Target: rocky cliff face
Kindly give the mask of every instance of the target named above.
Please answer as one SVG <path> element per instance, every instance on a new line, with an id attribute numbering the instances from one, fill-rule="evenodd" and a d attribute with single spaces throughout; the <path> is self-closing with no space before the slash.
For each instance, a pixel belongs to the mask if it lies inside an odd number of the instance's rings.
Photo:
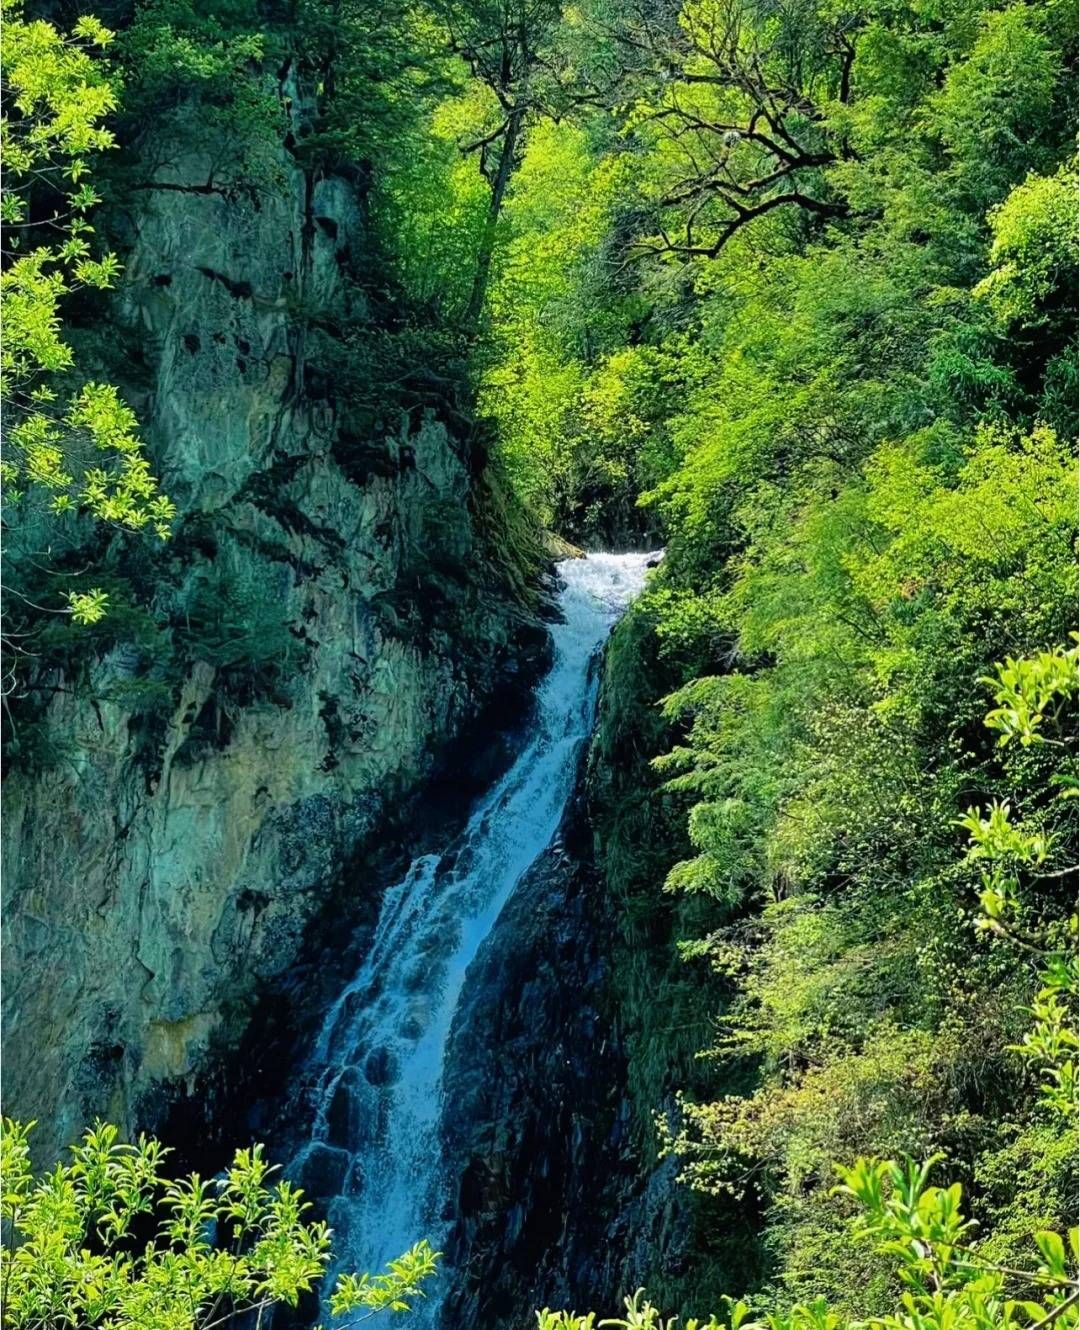
<path id="1" fill-rule="evenodd" d="M 452 1287 L 439 1324 L 449 1330 L 484 1330 L 527 1323 L 539 1307 L 596 1308 L 612 1314 L 640 1283 L 668 1277 L 686 1260 L 689 1235 L 685 1198 L 674 1185 L 675 1161 L 649 1169 L 642 1159 L 626 1087 L 627 1056 L 618 1016 L 610 1000 L 616 914 L 596 862 L 583 782 L 556 841 L 515 891 L 477 960 L 468 1000 L 458 1015 L 447 1059 L 446 1088 L 448 1149 L 458 1186 L 446 1258 L 452 1270 Z"/>
<path id="2" fill-rule="evenodd" d="M 40 724 L 57 754 L 44 771 L 10 771 L 5 798 L 4 939 L 5 1112 L 40 1119 L 39 1150 L 50 1154 L 96 1113 L 133 1128 L 148 1120 L 152 1092 L 193 1082 L 212 1043 L 227 1047 L 241 1034 L 257 987 L 289 967 L 342 864 L 373 839 L 391 809 L 429 773 L 450 740 L 478 715 L 543 637 L 485 536 L 483 468 L 430 412 L 381 421 L 331 380 L 312 352 L 316 327 L 324 350 L 337 324 L 361 318 L 363 296 L 350 278 L 367 244 L 357 182 L 299 168 L 283 142 L 260 188 L 232 188 L 214 176 L 220 148 L 192 112 L 184 136 L 149 140 L 146 174 L 112 219 L 126 245 L 124 282 L 115 304 L 111 371 L 139 414 L 163 486 L 182 507 L 175 538 L 160 554 L 110 552 L 114 566 L 150 559 L 156 648 L 132 635 L 87 664 L 80 688 L 59 676 Z M 295 126 L 306 103 L 286 72 L 285 101 Z M 172 654 L 165 678 L 153 656 L 163 642 Z"/>
<path id="3" fill-rule="evenodd" d="M 564 834 L 517 888 L 482 951 L 448 1051 L 446 1085 L 448 1150 L 458 1180 L 454 1224 L 445 1254 L 455 1274 L 441 1325 L 463 1330 L 527 1323 L 535 1307 L 610 1305 L 620 1285 L 626 1244 L 609 1231 L 635 1179 L 622 1086 L 623 1058 L 611 1023 L 601 1011 L 607 959 L 603 924 L 608 923 L 600 883 L 589 863 L 586 827 L 579 808 L 564 825 Z"/>

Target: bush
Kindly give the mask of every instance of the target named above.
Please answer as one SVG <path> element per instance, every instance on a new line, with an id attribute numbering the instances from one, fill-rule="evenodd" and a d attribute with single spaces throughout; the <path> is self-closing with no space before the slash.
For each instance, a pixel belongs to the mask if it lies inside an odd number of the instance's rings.
<path id="1" fill-rule="evenodd" d="M 121 1143 L 116 1126 L 97 1123 L 70 1152 L 70 1160 L 36 1176 L 31 1169 L 28 1139 L 32 1126 L 5 1120 L 0 1141 L 3 1182 L 1 1215 L 7 1232 L 0 1267 L 5 1326 L 13 1330 L 57 1330 L 66 1326 L 115 1330 L 202 1330 L 242 1323 L 245 1316 L 282 1304 L 295 1307 L 301 1294 L 314 1290 L 330 1260 L 331 1233 L 325 1224 L 306 1220 L 303 1194 L 286 1182 L 273 1183 L 261 1146 L 237 1151 L 231 1167 L 216 1179 L 168 1178 L 162 1170 L 168 1152 L 159 1142 L 141 1136 L 136 1144 Z M 407 1312 L 434 1270 L 439 1254 L 421 1241 L 379 1275 L 341 1275 L 328 1298 L 333 1315 L 357 1314 L 350 1326 L 380 1311 Z"/>

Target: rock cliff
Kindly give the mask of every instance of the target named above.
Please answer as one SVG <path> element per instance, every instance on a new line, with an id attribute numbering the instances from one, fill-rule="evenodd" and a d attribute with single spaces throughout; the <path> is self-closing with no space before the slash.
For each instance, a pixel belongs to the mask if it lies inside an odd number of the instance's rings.
<path id="1" fill-rule="evenodd" d="M 684 1261 L 688 1235 L 686 1207 L 674 1186 L 674 1160 L 650 1169 L 642 1158 L 627 1090 L 627 1051 L 618 1015 L 610 1000 L 617 914 L 596 864 L 586 790 L 581 782 L 555 844 L 534 866 L 506 906 L 476 963 L 468 1000 L 459 1013 L 447 1059 L 447 1147 L 458 1181 L 446 1258 L 452 1272 L 452 1289 L 439 1324 L 449 1330 L 479 1330 L 527 1323 L 537 1307 L 597 1307 L 613 1312 L 641 1281 L 665 1279 Z"/>
<path id="2" fill-rule="evenodd" d="M 196 107 L 183 134 L 142 144 L 143 173 L 110 215 L 126 267 L 100 357 L 139 414 L 158 475 L 181 509 L 174 540 L 159 553 L 127 540 L 109 550 L 109 567 L 151 586 L 143 633 L 121 631 L 91 659 L 56 674 L 36 723 L 53 753 L 47 764 L 9 771 L 4 807 L 5 1112 L 40 1119 L 38 1150 L 49 1155 L 97 1113 L 133 1129 L 153 1120 L 150 1093 L 195 1083 L 211 1046 L 230 1047 L 243 1032 L 257 987 L 289 967 L 342 866 L 373 840 L 391 811 L 432 772 L 449 743 L 495 698 L 544 639 L 522 592 L 522 572 L 499 561 L 489 479 L 468 441 L 429 411 L 374 413 L 328 371 L 338 327 L 363 328 L 363 287 L 353 279 L 367 245 L 361 184 L 354 177 L 301 167 L 287 147 L 306 100 L 286 69 L 281 96 L 291 123 L 257 189 L 223 184 Z"/>

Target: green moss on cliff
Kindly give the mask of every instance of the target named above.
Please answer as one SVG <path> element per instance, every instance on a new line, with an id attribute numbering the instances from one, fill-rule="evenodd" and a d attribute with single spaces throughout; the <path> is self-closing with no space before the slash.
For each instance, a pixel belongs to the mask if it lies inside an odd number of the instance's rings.
<path id="1" fill-rule="evenodd" d="M 699 1055 L 713 1034 L 717 1012 L 724 1010 L 730 994 L 707 965 L 682 958 L 679 944 L 701 936 L 710 916 L 700 898 L 661 890 L 669 865 L 687 853 L 686 799 L 665 789 L 650 763 L 670 746 L 673 732 L 654 701 L 671 689 L 680 664 L 660 653 L 654 618 L 646 606 L 632 607 L 616 628 L 607 648 L 596 736 L 590 753 L 589 788 L 598 859 L 614 919 L 611 1006 L 627 1059 L 627 1086 L 643 1185 L 651 1174 L 653 1195 L 643 1203 L 654 1235 L 646 1267 L 633 1270 L 629 1277 L 645 1284 L 660 1303 L 690 1314 L 705 1312 L 725 1290 L 754 1288 L 762 1276 L 764 1259 L 755 1201 L 697 1195 L 675 1183 L 676 1169 L 660 1160 L 654 1114 L 672 1109 L 677 1090 L 704 1093 L 715 1088 L 715 1069 Z M 748 1087 L 751 1072 L 728 1068 L 725 1075 L 732 1092 Z"/>

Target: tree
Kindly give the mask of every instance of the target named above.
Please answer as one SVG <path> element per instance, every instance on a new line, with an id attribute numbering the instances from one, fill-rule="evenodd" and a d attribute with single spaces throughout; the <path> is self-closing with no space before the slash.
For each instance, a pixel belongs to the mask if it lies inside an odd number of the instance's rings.
<path id="1" fill-rule="evenodd" d="M 158 490 L 136 432 L 136 419 L 113 385 L 89 382 L 65 397 L 53 386 L 53 377 L 74 370 L 74 355 L 62 335 L 60 302 L 78 288 L 110 289 L 121 268 L 114 253 L 93 258 L 87 212 L 100 200 L 89 180 L 88 158 L 115 145 L 112 133 L 101 123 L 116 106 L 115 92 L 95 53 L 108 45 L 113 35 L 94 18 L 84 15 L 66 37 L 45 21 L 23 19 L 20 0 L 4 0 L 1 56 L 6 73 L 1 147 L 6 175 L 0 206 L 6 231 L 2 284 L 4 327 L 0 394 L 10 416 L 3 472 L 8 502 L 17 502 L 28 485 L 47 490 L 53 512 L 62 513 L 81 507 L 103 521 L 133 530 L 149 527 L 164 540 L 175 508 Z"/>
<path id="2" fill-rule="evenodd" d="M 212 1330 L 232 1324 L 263 1324 L 265 1313 L 277 1303 L 295 1307 L 301 1294 L 313 1290 L 329 1264 L 331 1234 L 325 1223 L 308 1221 L 302 1193 L 286 1182 L 273 1182 L 261 1146 L 238 1150 L 229 1169 L 210 1181 L 195 1175 L 170 1180 L 161 1170 L 168 1152 L 158 1141 L 141 1136 L 136 1144 L 121 1143 L 116 1126 L 98 1123 L 70 1151 L 70 1159 L 35 1177 L 30 1164 L 28 1137 L 32 1126 L 5 1120 L 0 1138 L 3 1190 L 0 1212 L 7 1234 L 0 1265 L 3 1324 L 11 1330 L 53 1330 L 76 1325 L 82 1330 Z M 377 1275 L 340 1275 L 327 1303 L 344 1330 L 382 1311 L 407 1312 L 435 1269 L 439 1254 L 421 1241 Z"/>
<path id="3" fill-rule="evenodd" d="M 17 510 L 28 490 L 44 494 L 54 515 L 82 511 L 107 524 L 134 532 L 149 528 L 161 539 L 167 539 L 176 507 L 159 489 L 137 433 L 136 417 L 112 384 L 89 381 L 72 390 L 59 385 L 77 373 L 73 352 L 63 336 L 60 308 L 63 299 L 81 288 L 109 290 L 121 269 L 114 253 L 93 258 L 87 212 L 100 200 L 89 179 L 88 158 L 115 145 L 111 131 L 102 123 L 116 105 L 115 92 L 97 54 L 111 42 L 113 35 L 92 16 L 82 16 L 68 36 L 42 20 L 25 21 L 19 0 L 4 0 L 0 55 L 5 72 L 0 150 L 5 168 L 0 210 L 5 229 L 0 296 L 4 332 L 0 349 L 0 402 L 5 410 L 5 447 L 0 473 L 6 503 Z M 107 612 L 107 595 L 97 588 L 67 594 L 67 611 L 77 623 L 95 623 Z M 30 611 L 47 610 L 8 588 Z M 11 638 L 7 644 L 14 657 L 25 653 L 25 646 Z"/>
<path id="4" fill-rule="evenodd" d="M 472 287 L 464 317 L 465 329 L 475 330 L 483 308 L 492 263 L 499 220 L 510 179 L 518 161 L 527 117 L 541 105 L 537 80 L 543 62 L 543 47 L 562 11 L 556 0 L 436 0 L 433 11 L 445 28 L 451 50 L 465 61 L 473 77 L 491 93 L 495 101 L 494 124 L 461 146 L 464 153 L 478 153 L 480 170 L 489 184 L 490 192 L 476 259 Z"/>
<path id="5" fill-rule="evenodd" d="M 637 5 L 606 27 L 610 37 L 624 53 L 639 95 L 627 119 L 664 167 L 651 204 L 658 232 L 639 241 L 635 253 L 714 258 L 742 228 L 782 207 L 825 218 L 845 216 L 848 202 L 829 189 L 822 171 L 847 154 L 842 118 L 854 94 L 855 35 L 863 20 L 857 11 L 802 3 L 760 11 L 741 0 L 689 0 L 676 15 L 664 6 Z"/>

